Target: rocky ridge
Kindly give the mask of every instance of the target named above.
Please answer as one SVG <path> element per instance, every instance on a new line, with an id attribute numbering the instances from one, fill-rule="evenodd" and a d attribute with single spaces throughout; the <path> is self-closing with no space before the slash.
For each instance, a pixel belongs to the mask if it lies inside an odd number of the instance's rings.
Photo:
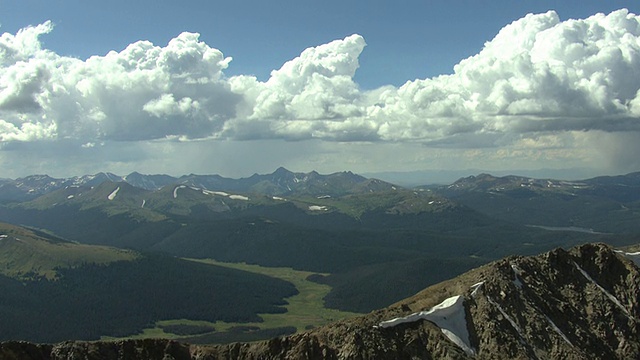
<path id="1" fill-rule="evenodd" d="M 0 347 L 0 358 L 5 359 L 621 359 L 640 358 L 640 270 L 626 255 L 603 244 L 588 244 L 568 250 L 558 249 L 534 257 L 510 257 L 483 266 L 453 279 L 428 288 L 409 298 L 388 307 L 357 318 L 346 320 L 298 334 L 255 343 L 208 346 L 187 345 L 167 340 L 137 340 L 114 342 L 70 342 L 53 345 L 41 345 L 18 342 L 3 343 Z"/>

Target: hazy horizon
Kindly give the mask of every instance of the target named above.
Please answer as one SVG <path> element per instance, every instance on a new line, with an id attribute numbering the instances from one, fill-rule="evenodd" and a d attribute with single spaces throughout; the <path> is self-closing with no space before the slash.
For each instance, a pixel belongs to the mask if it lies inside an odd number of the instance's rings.
<path id="1" fill-rule="evenodd" d="M 374 178 L 405 187 L 413 187 L 423 185 L 445 185 L 450 184 L 464 177 L 475 176 L 485 173 L 499 177 L 513 175 L 541 179 L 570 180 L 584 180 L 601 176 L 613 176 L 626 175 L 630 173 L 601 173 L 585 168 L 567 169 L 491 170 L 481 169 L 459 169 L 451 170 L 439 169 L 410 171 L 364 172 L 355 174 L 369 178 Z M 159 173 L 143 173 L 136 171 L 125 173 L 115 173 L 108 171 L 102 171 L 94 173 L 72 174 L 29 174 L 25 176 L 9 178 L 13 180 L 30 176 L 45 175 L 61 179 L 93 175 L 100 173 L 109 173 L 121 177 L 125 177 L 133 173 L 138 173 L 149 176 L 164 175 L 179 178 L 183 176 L 196 175 L 207 176 L 216 175 L 231 179 L 237 179 L 248 178 L 254 175 L 270 175 L 278 169 L 267 172 L 258 172 L 237 176 L 231 176 L 221 173 L 183 173 L 179 174 Z M 286 170 L 296 173 L 308 173 L 315 171 L 322 175 L 328 175 L 341 172 L 353 171 L 346 169 L 330 172 L 319 172 L 314 169 L 306 170 L 289 169 L 283 166 Z"/>

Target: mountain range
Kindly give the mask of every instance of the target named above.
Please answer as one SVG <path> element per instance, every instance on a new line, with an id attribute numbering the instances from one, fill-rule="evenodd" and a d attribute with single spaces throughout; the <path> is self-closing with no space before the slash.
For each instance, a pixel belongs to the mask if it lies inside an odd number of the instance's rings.
<path id="1" fill-rule="evenodd" d="M 340 172 L 327 175 L 321 175 L 314 171 L 307 173 L 295 173 L 281 167 L 272 173 L 263 175 L 255 174 L 247 178 L 236 179 L 226 178 L 219 175 L 197 175 L 193 174 L 176 177 L 165 175 L 145 175 L 135 172 L 125 176 L 121 176 L 110 173 L 99 173 L 92 175 L 77 176 L 69 178 L 53 178 L 46 175 L 34 175 L 16 179 L 0 179 L 0 201 L 25 201 L 59 189 L 71 187 L 94 187 L 104 182 L 125 183 L 138 188 L 148 190 L 158 190 L 169 185 L 180 185 L 207 190 L 228 191 L 246 193 L 257 193 L 265 195 L 284 195 L 293 193 L 314 195 L 323 194 L 342 195 L 355 192 L 376 191 L 392 185 L 375 179 L 370 180 L 350 172 Z"/>
<path id="2" fill-rule="evenodd" d="M 125 176 L 103 173 L 58 180 L 45 175 L 0 180 L 0 222 L 0 263 L 0 308 L 0 320 L 15 327 L 0 327 L 0 340 L 23 340 L 50 342 L 134 336 L 146 331 L 198 343 L 253 340 L 314 328 L 325 323 L 303 322 L 292 328 L 281 323 L 235 327 L 232 331 L 218 331 L 218 321 L 252 321 L 286 311 L 287 300 L 302 288 L 282 279 L 208 266 L 205 261 L 285 268 L 307 274 L 305 282 L 328 289 L 322 299 L 324 308 L 345 312 L 366 313 L 383 309 L 424 289 L 509 256 L 530 256 L 554 250 L 556 254 L 588 242 L 609 244 L 577 248 L 566 253 L 601 287 L 620 300 L 619 290 L 628 284 L 605 286 L 575 255 L 588 248 L 603 252 L 640 242 L 640 173 L 573 181 L 484 174 L 461 178 L 450 184 L 408 188 L 347 172 L 322 175 L 316 172 L 294 173 L 280 167 L 274 173 L 233 180 L 216 175 L 187 175 L 179 177 L 133 173 Z M 543 298 L 556 297 L 554 304 L 535 304 L 536 298 L 525 297 L 522 310 L 534 317 L 537 324 L 547 315 L 576 348 L 581 348 L 552 315 L 551 308 L 565 301 L 566 291 L 555 293 L 534 276 Z M 515 357 L 546 358 L 544 351 L 581 358 L 585 353 L 547 344 L 512 351 Z M 469 356 L 469 348 L 479 355 L 484 340 L 471 340 L 460 356 Z M 611 344 L 601 346 L 602 355 L 634 354 L 628 349 L 616 350 Z M 143 293 L 161 294 L 168 301 L 149 304 Z M 68 325 L 53 332 L 42 317 Z M 565 266 L 552 273 L 577 282 Z M 456 285 L 460 292 L 438 300 L 442 301 L 460 295 L 468 306 L 472 300 Z M 191 302 L 191 314 L 175 304 Z M 509 260 L 520 270 L 528 260 Z M 365 356 L 356 351 L 363 358 L 383 358 L 378 351 Z M 222 291 L 230 295 L 212 300 L 211 295 Z M 507 318 L 496 306 L 491 316 Z M 419 311 L 425 311 L 441 303 L 426 304 Z M 529 284 L 521 273 L 516 284 Z M 58 295 L 51 301 L 43 301 L 49 293 Z M 81 324 L 84 318 L 102 326 Z M 251 299 L 247 302 L 234 302 L 235 297 Z M 497 304 L 499 292 L 489 296 Z M 535 267 L 544 264 L 535 256 Z M 225 340 L 211 335 L 225 333 Z M 94 309 L 105 308 L 109 316 Z M 217 304 L 213 312 L 206 304 Z M 437 339 L 430 332 L 426 339 Z M 527 273 L 547 271 L 534 269 Z"/>

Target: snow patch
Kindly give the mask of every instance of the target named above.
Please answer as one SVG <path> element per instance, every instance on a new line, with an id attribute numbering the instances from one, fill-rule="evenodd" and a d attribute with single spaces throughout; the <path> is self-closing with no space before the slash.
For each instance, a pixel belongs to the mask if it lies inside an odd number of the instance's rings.
<path id="1" fill-rule="evenodd" d="M 321 195 L 323 196 L 318 196 L 317 199 L 320 199 L 331 198 L 331 195 Z"/>
<path id="2" fill-rule="evenodd" d="M 640 252 L 626 252 L 619 250 L 614 250 L 618 253 L 620 253 L 629 259 L 633 261 L 636 265 L 640 266 Z"/>
<path id="3" fill-rule="evenodd" d="M 520 342 L 525 345 L 526 345 L 525 336 L 524 338 L 523 333 L 521 329 L 518 325 L 504 310 L 498 303 L 494 301 L 491 297 L 487 296 L 487 300 L 493 305 L 497 308 L 504 318 L 508 320 L 508 321 L 518 334 L 520 338 Z"/>
<path id="4" fill-rule="evenodd" d="M 597 282 L 591 278 L 589 274 L 584 270 L 574 261 L 575 266 L 582 274 L 586 279 L 594 284 L 601 291 L 627 315 L 631 319 L 635 321 L 629 312 L 616 297 L 601 286 Z"/>
<path id="5" fill-rule="evenodd" d="M 210 191 L 211 194 L 216 195 L 225 196 L 229 196 L 229 193 L 227 193 L 223 191 Z"/>
<path id="6" fill-rule="evenodd" d="M 231 199 L 235 200 L 239 200 L 248 201 L 249 199 L 248 197 L 241 195 L 229 195 L 228 197 Z"/>
<path id="7" fill-rule="evenodd" d="M 563 340 L 571 346 L 573 347 L 573 345 L 570 341 L 566 336 L 547 315 L 544 315 L 546 319 L 557 334 L 558 333 L 563 339 Z"/>
<path id="8" fill-rule="evenodd" d="M 484 281 L 482 281 L 477 283 L 473 285 L 472 285 L 470 289 L 472 290 L 471 295 L 471 296 L 475 298 L 479 290 L 482 286 L 484 283 Z"/>
<path id="9" fill-rule="evenodd" d="M 145 208 L 144 207 L 146 203 L 146 201 L 144 198 L 142 201 L 141 208 Z"/>
<path id="10" fill-rule="evenodd" d="M 284 201 L 288 201 L 285 199 L 277 196 L 273 196 L 272 198 L 273 200 Z"/>
<path id="11" fill-rule="evenodd" d="M 181 185 L 174 188 L 173 195 L 174 199 L 177 198 L 178 194 L 177 193 L 178 189 L 182 189 L 188 187 L 184 185 Z"/>
<path id="12" fill-rule="evenodd" d="M 8 237 L 9 236 L 5 234 L 1 234 L 3 235 L 0 235 L 0 239 L 3 239 Z"/>
<path id="13" fill-rule="evenodd" d="M 108 200 L 114 200 L 116 196 L 120 189 L 120 187 L 118 187 L 109 195 L 108 196 Z"/>
<path id="14" fill-rule="evenodd" d="M 206 195 L 216 195 L 220 196 L 227 197 L 234 200 L 239 200 L 248 201 L 249 199 L 248 197 L 241 195 L 235 195 L 220 191 L 213 191 L 202 189 L 202 193 Z M 197 189 L 195 190 L 199 190 L 201 189 Z"/>
<path id="15" fill-rule="evenodd" d="M 327 209 L 327 207 L 326 206 L 310 205 L 308 208 L 308 210 L 313 211 L 326 211 Z"/>
<path id="16" fill-rule="evenodd" d="M 522 271 L 514 264 L 510 263 L 510 265 L 513 271 L 515 276 L 515 280 L 513 280 L 514 285 L 519 289 L 522 289 L 523 283 L 521 280 L 521 275 Z"/>
<path id="17" fill-rule="evenodd" d="M 384 328 L 393 327 L 405 323 L 414 322 L 420 320 L 426 320 L 432 322 L 439 327 L 445 336 L 465 351 L 469 355 L 474 355 L 475 351 L 472 348 L 470 343 L 463 297 L 459 295 L 448 298 L 429 310 L 412 314 L 408 316 L 381 322 L 378 327 Z"/>
<path id="18" fill-rule="evenodd" d="M 67 199 L 73 199 L 74 197 L 74 195 L 71 195 L 67 196 Z"/>

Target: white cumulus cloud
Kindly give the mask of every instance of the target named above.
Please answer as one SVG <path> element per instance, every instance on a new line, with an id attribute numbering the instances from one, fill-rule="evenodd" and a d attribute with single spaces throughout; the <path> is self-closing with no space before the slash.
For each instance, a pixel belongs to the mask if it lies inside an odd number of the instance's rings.
<path id="1" fill-rule="evenodd" d="M 163 48 L 144 41 L 133 43 L 120 52 L 113 51 L 104 56 L 94 56 L 85 61 L 61 56 L 41 48 L 38 37 L 53 30 L 50 22 L 38 26 L 26 28 L 14 35 L 4 33 L 0 39 L 0 122 L 3 130 L 0 134 L 1 140 L 76 139 L 84 141 L 101 140 L 140 140 L 179 136 L 197 138 L 210 136 L 221 129 L 225 121 L 234 117 L 236 104 L 241 100 L 241 96 L 232 92 L 222 73 L 231 59 L 200 41 L 198 34 L 184 33 L 173 39 Z"/>
<path id="2" fill-rule="evenodd" d="M 475 55 L 461 61 L 455 66 L 453 74 L 410 81 L 399 87 L 389 86 L 364 92 L 353 79 L 366 44 L 363 36 L 353 35 L 305 50 L 278 69 L 265 82 L 249 75 L 227 77 L 224 73 L 232 60 L 203 42 L 196 33 L 182 33 L 162 47 L 143 40 L 121 50 L 83 60 L 62 56 L 42 48 L 38 36 L 55 30 L 50 22 L 0 36 L 0 140 L 4 142 L 69 141 L 80 144 L 101 144 L 107 141 L 142 141 L 170 138 L 185 141 L 204 138 L 233 140 L 278 139 L 292 140 L 313 139 L 342 142 L 417 142 L 433 146 L 454 148 L 525 147 L 533 149 L 571 147 L 575 132 L 597 131 L 613 133 L 640 132 L 640 18 L 624 9 L 607 14 L 597 14 L 585 19 L 561 21 L 555 12 L 528 15 L 506 26 Z"/>
<path id="3" fill-rule="evenodd" d="M 608 15 L 598 14 L 586 19 L 561 22 L 555 12 L 527 16 L 503 28 L 495 38 L 487 43 L 480 53 L 462 61 L 455 67 L 452 75 L 408 82 L 371 109 L 382 125 L 379 132 L 382 138 L 393 140 L 411 139 L 440 141 L 444 138 L 466 133 L 484 134 L 489 133 L 505 134 L 556 131 L 595 130 L 617 131 L 640 130 L 640 123 L 637 119 L 640 63 L 640 18 L 621 9 Z"/>
<path id="4" fill-rule="evenodd" d="M 351 118 L 361 116 L 364 109 L 361 99 L 362 95 L 353 78 L 359 65 L 358 58 L 367 43 L 361 35 L 352 35 L 344 39 L 304 50 L 300 56 L 284 64 L 280 69 L 272 71 L 270 78 L 265 82 L 258 82 L 255 77 L 241 76 L 230 79 L 234 90 L 244 95 L 248 111 L 244 113 L 244 117 L 240 117 L 228 124 L 225 135 L 235 137 L 245 138 L 254 136 L 279 137 L 296 139 L 317 137 L 326 138 L 338 137 L 332 128 L 346 122 Z M 256 135 L 256 129 L 261 133 Z"/>

